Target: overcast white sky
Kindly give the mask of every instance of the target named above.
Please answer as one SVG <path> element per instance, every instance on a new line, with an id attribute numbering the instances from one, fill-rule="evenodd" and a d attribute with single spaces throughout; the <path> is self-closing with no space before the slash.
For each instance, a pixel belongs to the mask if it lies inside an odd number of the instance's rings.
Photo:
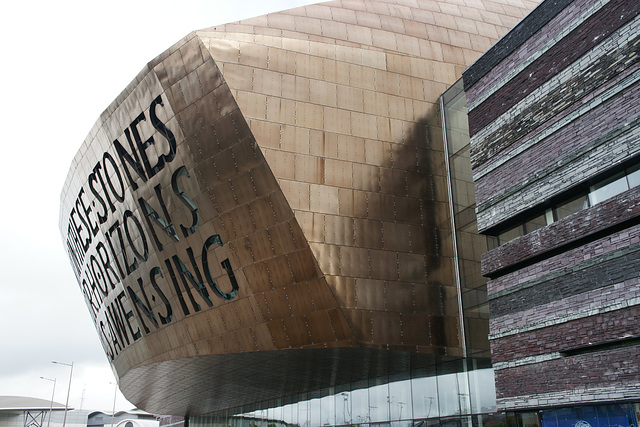
<path id="1" fill-rule="evenodd" d="M 70 367 L 51 364 L 52 360 L 74 364 L 69 406 L 85 409 L 111 411 L 114 399 L 114 378 L 69 264 L 58 230 L 59 196 L 73 156 L 101 113 L 149 61 L 193 30 L 317 2 L 305 0 L 244 0 L 240 1 L 200 0 L 163 1 L 113 0 L 108 2 L 35 0 L 4 2 L 0 16 L 0 34 L 2 57 L 0 64 L 0 146 L 2 162 L 0 168 L 0 394 L 51 399 L 53 383 L 39 377 L 57 378 L 55 401 L 65 404 Z M 115 410 L 131 409 L 132 405 L 118 392 Z"/>

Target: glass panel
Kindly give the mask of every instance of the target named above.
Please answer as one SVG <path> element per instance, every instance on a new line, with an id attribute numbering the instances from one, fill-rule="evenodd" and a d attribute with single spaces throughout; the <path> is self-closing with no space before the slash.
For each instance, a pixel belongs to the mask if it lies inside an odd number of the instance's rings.
<path id="1" fill-rule="evenodd" d="M 558 220 L 559 220 L 581 210 L 585 209 L 589 206 L 587 196 L 585 195 L 581 195 L 567 202 L 560 204 L 556 207 L 556 216 Z"/>
<path id="2" fill-rule="evenodd" d="M 397 381 L 389 384 L 390 402 L 390 420 L 403 420 L 412 418 L 412 413 L 411 382 L 409 379 L 404 381 Z"/>
<path id="3" fill-rule="evenodd" d="M 320 406 L 321 412 L 321 425 L 336 425 L 336 415 L 335 400 L 333 395 L 322 397 Z"/>
<path id="4" fill-rule="evenodd" d="M 369 394 L 367 389 L 358 389 L 360 390 L 355 390 L 351 393 L 352 401 L 352 413 L 353 415 L 352 422 L 356 424 L 368 423 L 370 421 L 369 412 Z"/>
<path id="5" fill-rule="evenodd" d="M 461 259 L 460 262 L 461 270 L 460 268 L 461 280 L 464 285 L 463 292 L 466 292 L 466 290 L 479 288 L 483 289 L 486 285 L 486 280 L 482 277 L 481 272 L 481 262 L 478 260 L 473 260 Z M 475 238 L 474 241 L 478 241 Z"/>
<path id="6" fill-rule="evenodd" d="M 470 206 L 475 204 L 475 190 L 472 177 L 472 173 L 470 159 L 470 146 L 467 144 L 460 152 L 450 156 L 450 162 L 452 181 L 453 198 L 455 211 L 457 213 Z M 475 213 L 473 213 L 474 219 L 475 221 Z"/>
<path id="7" fill-rule="evenodd" d="M 518 427 L 517 421 L 516 418 L 515 413 L 511 412 L 507 412 L 506 415 L 506 427 Z"/>
<path id="8" fill-rule="evenodd" d="M 453 236 L 457 250 L 456 257 L 456 279 L 459 278 L 458 289 L 462 294 L 469 289 L 480 289 L 486 285 L 486 279 L 480 272 L 481 255 L 488 250 L 486 237 L 478 235 L 475 210 L 475 193 L 470 158 L 470 143 L 465 91 L 461 79 L 442 95 L 444 139 L 446 158 L 445 158 L 450 186 L 450 203 L 453 208 Z M 465 332 L 465 344 L 470 354 L 489 350 L 489 343 L 487 337 L 473 336 Z M 460 308 L 466 317 L 471 308 L 463 304 Z M 483 320 L 487 325 L 484 329 L 488 329 L 488 320 Z"/>
<path id="9" fill-rule="evenodd" d="M 497 413 L 495 414 L 488 414 L 480 415 L 479 418 L 481 421 L 476 425 L 484 427 L 503 427 L 507 425 L 506 413 Z"/>
<path id="10" fill-rule="evenodd" d="M 438 375 L 437 379 L 438 383 L 438 394 L 440 406 L 440 416 L 461 415 L 461 398 L 464 392 L 464 389 L 461 390 L 457 373 L 448 373 L 446 374 Z"/>
<path id="11" fill-rule="evenodd" d="M 460 149 L 469 144 L 469 140 L 468 121 L 466 109 L 466 96 L 463 90 L 462 78 L 443 94 L 443 101 L 446 106 L 445 111 L 445 116 L 447 137 L 449 141 L 449 149 L 451 154 L 457 153 Z"/>
<path id="12" fill-rule="evenodd" d="M 590 187 L 589 200 L 592 205 L 599 203 L 625 191 L 628 190 L 628 186 L 626 176 L 622 172 L 612 177 L 596 184 Z"/>
<path id="13" fill-rule="evenodd" d="M 421 378 L 411 379 L 413 410 L 413 415 L 414 419 L 430 418 L 439 417 L 439 407 L 437 381 L 435 376 L 425 376 Z"/>
<path id="14" fill-rule="evenodd" d="M 548 224 L 552 224 L 554 221 L 553 213 L 553 209 L 550 208 L 545 211 L 546 223 Z"/>
<path id="15" fill-rule="evenodd" d="M 280 411 L 281 412 L 279 407 L 272 407 L 268 409 L 268 412 L 265 420 L 268 424 L 269 423 L 280 420 L 281 419 L 280 415 Z"/>
<path id="16" fill-rule="evenodd" d="M 467 336 L 470 349 L 468 354 L 479 357 L 490 357 L 490 349 L 485 348 L 485 342 L 489 334 L 489 306 L 485 303 L 474 307 L 465 309 L 465 324 L 467 332 Z M 484 299 L 486 299 L 486 288 L 481 292 L 467 292 L 462 296 L 467 299 L 479 300 L 480 295 Z M 491 396 L 495 400 L 495 395 Z"/>
<path id="17" fill-rule="evenodd" d="M 456 372 L 457 391 L 461 414 L 471 414 L 471 403 L 469 385 L 468 376 L 468 372 Z M 471 420 L 468 417 L 467 420 Z"/>
<path id="18" fill-rule="evenodd" d="M 525 227 L 524 231 L 526 233 L 530 233 L 534 231 L 547 225 L 547 219 L 545 213 L 543 213 L 533 218 L 532 218 L 525 222 Z"/>
<path id="19" fill-rule="evenodd" d="M 484 369 L 476 369 L 469 372 L 469 384 L 471 404 L 473 413 L 490 413 L 496 411 L 496 397 L 494 377 L 494 371 L 490 368 Z"/>
<path id="20" fill-rule="evenodd" d="M 633 188 L 636 187 L 640 185 L 640 165 L 627 169 L 627 176 L 629 188 Z"/>
<path id="21" fill-rule="evenodd" d="M 500 245 L 505 244 L 519 237 L 523 236 L 523 225 L 518 225 L 500 234 L 498 237 Z"/>
<path id="22" fill-rule="evenodd" d="M 533 412 L 525 412 L 523 413 L 516 413 L 517 423 L 519 427 L 539 427 L 538 414 Z"/>
<path id="23" fill-rule="evenodd" d="M 574 422 L 576 426 L 582 426 L 586 427 L 588 425 L 594 427 L 598 427 L 599 423 L 598 422 L 598 418 L 597 411 L 595 406 L 586 406 L 582 407 L 576 408 L 576 417 L 579 421 Z M 584 421 L 588 424 L 581 423 L 580 421 Z M 627 423 L 623 424 L 627 426 Z"/>
<path id="24" fill-rule="evenodd" d="M 317 426 L 321 425 L 321 407 L 320 403 L 322 402 L 318 398 L 309 400 L 309 411 L 310 409 L 309 417 L 311 426 Z"/>
<path id="25" fill-rule="evenodd" d="M 380 422 L 389 420 L 389 399 L 390 401 L 388 384 L 384 384 L 369 388 L 369 414 L 371 422 Z"/>
<path id="26" fill-rule="evenodd" d="M 336 416 L 336 425 L 352 424 L 351 409 L 351 397 L 349 392 L 343 392 L 335 396 Z"/>
<path id="27" fill-rule="evenodd" d="M 562 408 L 552 411 L 547 411 L 555 413 L 550 417 L 549 416 L 550 421 L 549 426 L 568 427 L 573 427 L 575 420 L 575 414 L 573 408 Z M 546 411 L 542 411 L 541 414 L 542 423 L 543 427 L 547 427 L 546 417 L 545 413 Z"/>
<path id="28" fill-rule="evenodd" d="M 601 426 L 620 426 L 618 425 L 627 426 L 637 426 L 637 420 L 632 405 L 622 403 L 618 404 L 602 405 L 597 408 L 599 421 Z"/>
<path id="29" fill-rule="evenodd" d="M 292 424 L 293 425 L 298 424 L 297 415 L 297 406 L 294 404 L 289 404 L 284 407 L 284 419 L 288 424 Z"/>
<path id="30" fill-rule="evenodd" d="M 300 425 L 304 425 L 309 423 L 310 421 L 310 411 L 309 402 L 308 400 L 304 400 L 297 403 L 297 410 L 298 424 Z"/>
<path id="31" fill-rule="evenodd" d="M 497 236 L 491 236 L 487 235 L 487 246 L 488 250 L 491 250 L 497 248 L 499 245 L 499 240 Z"/>
<path id="32" fill-rule="evenodd" d="M 443 427 L 467 427 L 467 423 L 463 423 L 462 419 L 458 418 L 453 418 L 449 419 L 444 419 L 440 421 L 440 426 Z"/>

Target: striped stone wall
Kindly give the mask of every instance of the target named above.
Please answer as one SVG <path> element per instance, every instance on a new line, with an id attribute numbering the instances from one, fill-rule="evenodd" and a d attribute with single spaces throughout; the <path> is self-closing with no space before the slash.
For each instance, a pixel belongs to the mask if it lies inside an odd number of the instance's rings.
<path id="1" fill-rule="evenodd" d="M 547 215 L 547 225 L 493 249 L 483 256 L 482 273 L 492 279 L 487 283 L 490 305 L 490 336 L 499 407 L 521 409 L 570 405 L 578 402 L 640 401 L 640 187 L 636 186 L 558 220 L 554 207 L 588 192 L 591 186 L 616 173 L 632 170 L 640 161 L 640 2 L 633 0 L 591 0 L 555 1 L 546 0 L 463 74 L 469 111 L 472 166 L 476 193 L 479 232 L 495 236 L 536 216 Z"/>

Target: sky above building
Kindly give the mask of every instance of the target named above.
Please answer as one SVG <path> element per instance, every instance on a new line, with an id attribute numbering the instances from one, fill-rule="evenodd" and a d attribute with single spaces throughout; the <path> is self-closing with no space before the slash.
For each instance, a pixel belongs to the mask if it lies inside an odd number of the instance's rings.
<path id="1" fill-rule="evenodd" d="M 85 1 L 37 2 L 11 2 L 4 5 L 0 20 L 3 57 L 0 76 L 3 83 L 0 119 L 3 159 L 0 171 L 2 186 L 0 216 L 0 394 L 51 399 L 54 384 L 39 377 L 57 379 L 54 400 L 65 404 L 71 367 L 51 362 L 74 363 L 69 405 L 77 409 L 110 411 L 115 402 L 116 411 L 134 407 L 115 388 L 115 380 L 68 261 L 58 229 L 60 193 L 73 158 L 98 117 L 148 62 L 191 31 L 316 2 L 301 0 L 245 0 L 239 3 L 214 0 L 89 2 Z"/>

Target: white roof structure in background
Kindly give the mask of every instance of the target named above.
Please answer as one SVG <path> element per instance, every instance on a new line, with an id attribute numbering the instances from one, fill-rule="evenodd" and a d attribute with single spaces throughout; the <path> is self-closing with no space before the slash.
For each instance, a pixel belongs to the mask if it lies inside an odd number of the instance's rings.
<path id="1" fill-rule="evenodd" d="M 65 410 L 65 405 L 54 401 L 52 406 L 51 400 L 30 397 L 18 396 L 0 396 L 0 412 L 32 411 L 41 410 L 48 410 L 51 408 L 55 411 Z M 74 408 L 69 408 L 67 409 L 71 410 Z"/>

